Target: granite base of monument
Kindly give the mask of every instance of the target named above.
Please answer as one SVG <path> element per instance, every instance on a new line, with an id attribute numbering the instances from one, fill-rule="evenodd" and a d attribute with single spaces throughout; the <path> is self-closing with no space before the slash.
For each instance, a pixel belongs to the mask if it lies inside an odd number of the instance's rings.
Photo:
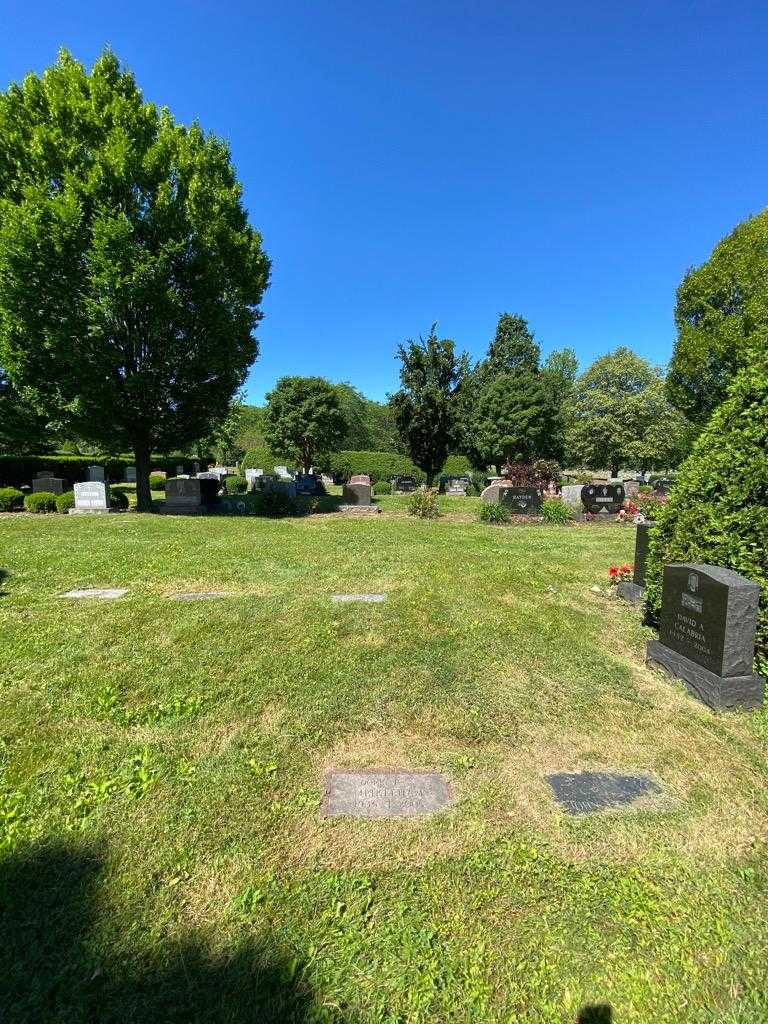
<path id="1" fill-rule="evenodd" d="M 713 710 L 750 710 L 763 707 L 765 679 L 756 674 L 724 677 L 716 674 L 656 640 L 650 640 L 647 645 L 646 658 L 649 665 L 662 670 L 672 677 L 681 679 L 689 692 Z"/>
<path id="2" fill-rule="evenodd" d="M 121 510 L 114 508 L 71 508 L 67 511 L 69 515 L 96 515 L 115 514 L 120 512 Z"/>
<path id="3" fill-rule="evenodd" d="M 618 584 L 617 590 L 618 596 L 629 603 L 635 605 L 639 604 L 643 601 L 645 593 L 644 588 L 631 581 L 624 581 Z"/>

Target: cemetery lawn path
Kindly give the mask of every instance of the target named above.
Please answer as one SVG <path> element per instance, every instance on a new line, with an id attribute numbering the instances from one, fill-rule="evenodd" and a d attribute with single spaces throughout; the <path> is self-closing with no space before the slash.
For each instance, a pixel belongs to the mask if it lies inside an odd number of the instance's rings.
<path id="1" fill-rule="evenodd" d="M 407 517 L 402 499 L 386 498 L 377 520 L 324 516 L 278 521 L 233 518 L 2 516 L 0 527 L 0 1020 L 11 1022 L 261 1022 L 380 1024 L 609 1021 L 619 1024 L 763 1024 L 768 1018 L 768 712 L 715 716 L 642 662 L 648 631 L 637 612 L 603 591 L 608 565 L 632 560 L 634 530 L 610 526 L 496 528 L 475 522 L 477 499 L 446 499 L 447 516 L 429 523 Z M 325 771 L 332 768 L 433 768 L 449 778 L 456 803 L 434 817 L 403 820 L 323 819 L 319 813 Z M 621 812 L 567 816 L 554 800 L 545 775 L 579 770 L 616 771 L 652 777 L 662 790 Z M 65 600 L 68 589 L 129 588 L 119 600 Z M 386 593 L 383 603 L 332 603 L 331 594 Z M 174 600 L 172 593 L 224 592 L 207 601 Z"/>

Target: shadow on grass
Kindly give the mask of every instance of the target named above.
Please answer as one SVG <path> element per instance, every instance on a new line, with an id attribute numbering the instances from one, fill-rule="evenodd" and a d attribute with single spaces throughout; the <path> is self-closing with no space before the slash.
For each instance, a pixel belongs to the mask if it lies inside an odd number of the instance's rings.
<path id="1" fill-rule="evenodd" d="M 126 1024 L 202 1023 L 209 1024 L 296 1024 L 343 1019 L 323 1016 L 312 991 L 302 979 L 301 964 L 281 957 L 263 943 L 247 942 L 216 956 L 198 939 L 163 944 L 146 931 L 126 932 L 115 941 L 114 909 L 101 901 L 98 884 L 103 865 L 99 854 L 85 847 L 57 845 L 34 848 L 6 856 L 0 865 L 0 1018 L 6 1024 L 42 1022 L 49 1024 Z"/>
<path id="2" fill-rule="evenodd" d="M 8 574 L 6 570 L 0 568 L 0 587 L 2 587 L 3 581 L 7 578 Z M 7 591 L 0 589 L 0 598 L 8 595 Z"/>
<path id="3" fill-rule="evenodd" d="M 613 1015 L 612 1010 L 609 1004 L 589 1004 L 580 1009 L 577 1019 L 577 1024 L 612 1024 L 613 1020 Z"/>

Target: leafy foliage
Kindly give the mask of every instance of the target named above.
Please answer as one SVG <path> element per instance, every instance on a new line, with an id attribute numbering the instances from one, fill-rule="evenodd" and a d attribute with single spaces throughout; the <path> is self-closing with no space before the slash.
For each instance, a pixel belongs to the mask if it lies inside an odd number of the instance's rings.
<path id="1" fill-rule="evenodd" d="M 438 518 L 441 514 L 438 499 L 438 494 L 436 490 L 428 487 L 424 487 L 414 492 L 410 497 L 408 504 L 408 511 L 410 515 L 425 519 L 429 519 Z"/>
<path id="2" fill-rule="evenodd" d="M 423 471 L 430 487 L 446 460 L 457 432 L 457 408 L 456 397 L 460 379 L 459 366 L 452 341 L 437 338 L 435 323 L 428 337 L 399 346 L 401 389 L 392 397 L 391 402 L 399 434 L 414 463 Z"/>
<path id="3" fill-rule="evenodd" d="M 149 478 L 150 489 L 153 491 L 165 491 L 166 477 L 160 474 L 152 473 Z"/>
<path id="4" fill-rule="evenodd" d="M 56 511 L 61 514 L 66 514 L 70 508 L 75 508 L 75 498 L 74 491 L 65 491 L 55 497 Z"/>
<path id="5" fill-rule="evenodd" d="M 288 376 L 280 379 L 267 397 L 268 404 L 265 420 L 265 436 L 268 447 L 282 457 L 296 461 L 307 471 L 339 446 L 346 427 L 336 390 L 324 378 Z"/>
<path id="6" fill-rule="evenodd" d="M 493 524 L 505 524 L 510 522 L 512 517 L 510 508 L 506 505 L 499 502 L 483 502 L 480 507 L 478 517 L 481 522 Z"/>
<path id="7" fill-rule="evenodd" d="M 556 499 L 544 499 L 542 503 L 541 514 L 545 522 L 551 524 L 564 525 L 572 520 L 573 516 L 573 511 L 566 502 Z"/>
<path id="8" fill-rule="evenodd" d="M 385 480 L 379 480 L 373 484 L 372 490 L 374 495 L 386 495 L 392 493 L 392 487 L 391 483 Z"/>
<path id="9" fill-rule="evenodd" d="M 570 460 L 595 468 L 607 466 L 615 476 L 624 463 L 645 468 L 677 465 L 689 450 L 693 435 L 691 424 L 667 401 L 661 374 L 651 364 L 623 346 L 597 360 L 576 382 L 573 394 L 573 419 L 567 443 Z"/>
<path id="10" fill-rule="evenodd" d="M 20 510 L 24 504 L 24 494 L 19 490 L 12 487 L 4 487 L 0 489 L 0 512 L 10 512 Z"/>
<path id="11" fill-rule="evenodd" d="M 660 610 L 663 566 L 671 561 L 702 562 L 730 568 L 760 585 L 763 591 L 757 641 L 757 671 L 768 671 L 768 532 L 768 351 L 763 344 L 752 349 L 752 361 L 738 372 L 729 387 L 727 400 L 717 409 L 696 443 L 691 455 L 681 468 L 664 510 L 651 536 L 646 574 L 648 612 L 656 620 Z"/>
<path id="12" fill-rule="evenodd" d="M 729 382 L 747 358 L 751 342 L 763 343 L 768 331 L 768 210 L 741 223 L 717 245 L 709 259 L 702 265 L 689 271 L 678 290 L 675 316 L 678 332 L 667 382 L 669 397 L 676 407 L 699 424 L 703 424 L 712 412 L 724 399 Z"/>
<path id="13" fill-rule="evenodd" d="M 346 431 L 341 443 L 342 448 L 352 450 L 399 451 L 401 446 L 395 422 L 393 408 L 388 404 L 380 403 L 367 398 L 347 381 L 334 385 L 346 424 Z"/>
<path id="14" fill-rule="evenodd" d="M 24 499 L 24 507 L 26 511 L 33 513 L 57 512 L 56 501 L 56 495 L 50 492 L 37 491 L 26 495 Z"/>
<path id="15" fill-rule="evenodd" d="M 0 367 L 0 452 L 6 451 L 10 453 L 21 454 L 48 450 L 52 446 L 53 436 L 48 424 L 48 418 L 38 413 L 17 391 L 4 371 Z"/>
<path id="16" fill-rule="evenodd" d="M 258 350 L 253 334 L 270 268 L 258 232 L 249 227 L 226 144 L 194 125 L 188 129 L 176 123 L 169 112 L 144 101 L 134 79 L 109 51 L 101 55 L 90 74 L 64 50 L 41 78 L 31 74 L 0 97 L 0 360 L 13 381 L 44 412 L 54 411 L 75 434 L 113 450 L 131 449 L 135 453 L 139 508 L 151 508 L 148 479 L 150 451 L 190 445 L 223 419 Z"/>

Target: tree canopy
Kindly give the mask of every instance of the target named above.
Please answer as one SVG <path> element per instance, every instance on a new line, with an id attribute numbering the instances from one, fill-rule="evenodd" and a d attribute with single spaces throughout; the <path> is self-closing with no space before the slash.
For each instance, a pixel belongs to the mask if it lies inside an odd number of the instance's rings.
<path id="1" fill-rule="evenodd" d="M 295 461 L 307 471 L 330 453 L 338 450 L 347 428 L 335 387 L 321 377 L 282 377 L 268 395 L 264 426 L 267 445 L 279 457 Z"/>
<path id="2" fill-rule="evenodd" d="M 45 414 L 55 413 L 75 434 L 112 450 L 132 449 L 136 459 L 139 508 L 151 508 L 148 478 L 150 451 L 186 447 L 222 422 L 258 351 L 254 333 L 270 269 L 258 232 L 249 226 L 227 146 L 194 123 L 189 129 L 176 123 L 169 112 L 144 101 L 133 77 L 108 50 L 97 60 L 90 74 L 64 50 L 41 78 L 32 74 L 0 96 L 0 361 L 13 381 Z"/>
<path id="3" fill-rule="evenodd" d="M 625 347 L 619 347 L 615 351 L 597 359 L 576 382 L 573 389 L 572 420 L 567 440 L 570 460 L 595 468 L 607 466 L 615 476 L 623 464 L 637 465 L 644 469 L 674 466 L 685 456 L 692 440 L 692 426 L 666 399 L 661 372 Z"/>
<path id="4" fill-rule="evenodd" d="M 454 442 L 457 430 L 457 395 L 460 382 L 460 363 L 457 359 L 452 340 L 438 339 L 434 323 L 428 337 L 399 346 L 401 389 L 390 398 L 396 423 L 405 448 L 415 464 L 425 473 L 429 487 L 444 464 Z"/>
<path id="5" fill-rule="evenodd" d="M 46 417 L 39 414 L 17 391 L 4 371 L 0 368 L 0 453 L 25 454 L 42 452 L 51 448 L 54 438 Z"/>
<path id="6" fill-rule="evenodd" d="M 675 316 L 678 332 L 667 380 L 667 389 L 671 401 L 691 419 L 701 424 L 724 399 L 729 382 L 744 363 L 752 340 L 759 339 L 763 345 L 768 334 L 768 209 L 742 223 L 717 245 L 709 259 L 700 266 L 689 271 L 678 289 Z"/>

